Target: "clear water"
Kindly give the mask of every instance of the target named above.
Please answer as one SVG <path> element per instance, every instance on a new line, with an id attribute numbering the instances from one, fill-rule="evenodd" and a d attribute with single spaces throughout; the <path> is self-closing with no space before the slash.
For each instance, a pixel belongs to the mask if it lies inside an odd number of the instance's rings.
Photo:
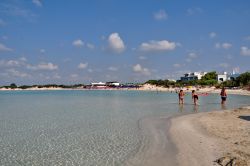
<path id="1" fill-rule="evenodd" d="M 199 106 L 193 106 L 190 94 L 185 99 L 185 105 L 179 106 L 177 98 L 177 94 L 164 92 L 118 91 L 80 91 L 0 91 L 0 165 L 103 165 L 123 165 L 124 162 L 136 153 L 140 146 L 145 143 L 142 138 L 143 136 L 140 130 L 139 122 L 144 118 L 162 116 L 169 116 L 196 112 L 234 108 L 250 104 L 250 97 L 246 96 L 229 95 L 226 108 L 221 108 L 220 101 L 220 97 L 216 94 L 211 94 L 206 97 L 200 97 L 199 102 Z"/>

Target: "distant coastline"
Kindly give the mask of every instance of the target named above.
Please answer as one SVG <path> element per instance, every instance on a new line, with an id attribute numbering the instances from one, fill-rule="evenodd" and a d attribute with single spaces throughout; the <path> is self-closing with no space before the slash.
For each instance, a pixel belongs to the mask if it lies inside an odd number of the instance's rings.
<path id="1" fill-rule="evenodd" d="M 212 87 L 196 88 L 195 86 L 191 86 L 180 88 L 179 87 L 173 88 L 167 88 L 154 85 L 147 84 L 143 84 L 143 85 L 136 87 L 125 87 L 123 88 L 119 87 L 91 88 L 87 88 L 82 86 L 80 87 L 72 88 L 52 87 L 40 87 L 36 86 L 28 88 L 23 89 L 19 88 L 8 88 L 2 87 L 1 86 L 0 91 L 9 91 L 36 90 L 129 90 L 148 91 L 165 92 L 169 92 L 176 93 L 179 89 L 183 89 L 186 92 L 190 92 L 193 90 L 197 90 L 198 93 L 220 93 L 220 89 L 215 88 L 217 87 Z M 230 94 L 242 95 L 246 95 L 250 96 L 250 91 L 245 89 L 239 88 L 237 89 L 227 89 L 227 93 Z"/>

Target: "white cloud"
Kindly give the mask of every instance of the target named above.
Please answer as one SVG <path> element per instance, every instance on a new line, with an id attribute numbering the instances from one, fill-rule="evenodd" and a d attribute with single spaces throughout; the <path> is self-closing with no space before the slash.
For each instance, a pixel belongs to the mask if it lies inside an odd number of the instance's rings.
<path id="1" fill-rule="evenodd" d="M 122 39 L 121 38 L 118 33 L 113 33 L 109 36 L 108 40 L 109 46 L 112 51 L 116 53 L 122 53 L 125 49 L 126 48 L 124 43 Z"/>
<path id="2" fill-rule="evenodd" d="M 232 47 L 232 44 L 230 43 L 223 43 L 222 46 L 224 49 L 228 49 Z"/>
<path id="3" fill-rule="evenodd" d="M 220 48 L 228 49 L 232 47 L 232 44 L 230 43 L 216 43 L 215 46 L 215 48 L 219 49 Z"/>
<path id="4" fill-rule="evenodd" d="M 19 58 L 20 61 L 26 62 L 28 60 L 24 57 Z"/>
<path id="5" fill-rule="evenodd" d="M 190 58 L 194 58 L 193 59 L 198 57 L 196 53 L 192 52 L 188 54 L 189 59 Z"/>
<path id="6" fill-rule="evenodd" d="M 11 76 L 18 77 L 23 77 L 21 78 L 25 77 L 27 77 L 30 76 L 26 73 L 18 71 L 15 69 L 8 69 L 7 71 Z"/>
<path id="7" fill-rule="evenodd" d="M 41 63 L 35 66 L 29 65 L 27 65 L 27 69 L 34 70 L 46 70 L 51 71 L 59 69 L 58 68 L 58 66 L 53 64 L 54 63 L 48 62 L 50 63 Z"/>
<path id="8" fill-rule="evenodd" d="M 170 42 L 166 40 L 159 41 L 155 41 L 153 40 L 147 43 L 142 43 L 140 46 L 140 50 L 145 51 L 165 51 L 174 50 L 176 48 L 177 44 L 174 42 Z"/>
<path id="9" fill-rule="evenodd" d="M 36 6 L 41 7 L 42 5 L 41 0 L 32 0 L 32 4 L 33 2 Z"/>
<path id="10" fill-rule="evenodd" d="M 0 60 L 0 67 L 16 67 L 21 65 L 21 64 L 19 61 L 13 60 L 4 61 L 6 60 Z"/>
<path id="11" fill-rule="evenodd" d="M 108 70 L 113 71 L 117 71 L 119 69 L 116 67 L 110 66 L 108 69 Z"/>
<path id="12" fill-rule="evenodd" d="M 84 69 L 88 67 L 88 63 L 80 63 L 78 66 L 79 69 Z"/>
<path id="13" fill-rule="evenodd" d="M 2 7 L 1 12 L 9 16 L 15 16 L 23 18 L 29 21 L 34 21 L 37 17 L 38 16 L 31 11 L 23 8 L 20 8 L 19 6 L 8 4 L 4 4 L 6 5 L 2 5 Z"/>
<path id="14" fill-rule="evenodd" d="M 177 68 L 181 67 L 183 65 L 179 64 L 173 64 L 174 67 Z"/>
<path id="15" fill-rule="evenodd" d="M 87 43 L 87 46 L 86 44 L 87 48 L 92 49 L 96 48 L 95 47 L 93 44 Z"/>
<path id="16" fill-rule="evenodd" d="M 214 32 L 211 32 L 209 35 L 210 38 L 214 38 L 218 35 Z"/>
<path id="17" fill-rule="evenodd" d="M 244 46 L 242 46 L 241 49 L 241 55 L 246 56 L 250 56 L 250 49 L 248 47 Z"/>
<path id="18" fill-rule="evenodd" d="M 85 44 L 84 43 L 82 40 L 78 39 L 78 40 L 73 41 L 72 45 L 76 47 L 81 47 Z"/>
<path id="19" fill-rule="evenodd" d="M 166 14 L 165 10 L 159 10 L 158 12 L 154 13 L 154 18 L 157 20 L 166 20 L 168 17 L 167 12 Z"/>
<path id="20" fill-rule="evenodd" d="M 145 60 L 148 59 L 144 56 L 139 56 L 139 59 L 141 60 Z"/>
<path id="21" fill-rule="evenodd" d="M 139 73 L 143 75 L 151 75 L 151 72 L 148 70 L 150 69 L 144 68 L 139 64 L 137 64 L 133 66 L 133 71 L 137 73 Z"/>
<path id="22" fill-rule="evenodd" d="M 224 68 L 228 68 L 230 65 L 227 63 L 220 63 L 219 66 Z"/>
<path id="23" fill-rule="evenodd" d="M 40 53 L 45 53 L 47 51 L 44 49 L 40 49 Z"/>
<path id="24" fill-rule="evenodd" d="M 13 51 L 11 50 L 13 49 L 9 48 L 3 44 L 0 43 L 0 51 Z"/>

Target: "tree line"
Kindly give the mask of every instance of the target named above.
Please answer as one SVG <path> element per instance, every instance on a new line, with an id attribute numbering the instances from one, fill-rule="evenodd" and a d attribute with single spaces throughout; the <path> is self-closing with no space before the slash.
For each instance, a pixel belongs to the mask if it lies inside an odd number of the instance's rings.
<path id="1" fill-rule="evenodd" d="M 158 86 L 167 87 L 174 87 L 193 86 L 215 86 L 219 88 L 220 87 L 243 87 L 250 86 L 250 72 L 246 72 L 241 74 L 235 79 L 229 80 L 219 83 L 217 80 L 217 75 L 215 71 L 211 71 L 213 72 L 209 72 L 203 76 L 202 77 L 200 80 L 196 80 L 184 81 L 178 80 L 175 82 L 176 81 L 164 80 L 149 80 L 144 83 Z"/>

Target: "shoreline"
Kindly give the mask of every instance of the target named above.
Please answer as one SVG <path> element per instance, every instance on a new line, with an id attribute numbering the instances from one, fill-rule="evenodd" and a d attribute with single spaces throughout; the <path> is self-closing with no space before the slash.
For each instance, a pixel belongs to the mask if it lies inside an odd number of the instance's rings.
<path id="1" fill-rule="evenodd" d="M 105 90 L 110 91 L 110 90 L 129 91 L 150 91 L 163 92 L 167 92 L 176 93 L 176 89 L 178 88 L 169 88 L 159 87 L 152 85 L 145 84 L 145 85 L 139 88 L 113 88 L 97 89 L 93 89 L 75 88 L 53 88 L 55 87 L 47 88 L 38 88 L 38 87 L 23 89 L 18 88 L 12 89 L 0 88 L 0 92 L 3 91 L 33 91 L 54 90 L 83 90 L 81 91 L 88 90 Z M 183 88 L 184 92 L 189 93 L 190 91 L 190 94 L 192 90 L 196 90 L 198 94 L 199 93 L 213 93 L 218 94 L 220 93 L 220 89 L 216 89 L 213 87 L 209 87 L 211 88 L 200 88 L 198 91 L 196 88 L 192 88 L 188 89 L 187 88 Z M 227 89 L 227 94 L 242 95 L 250 96 L 250 91 L 242 89 Z"/>
<path id="2" fill-rule="evenodd" d="M 223 166 L 230 162 L 234 163 L 234 165 L 238 165 L 245 166 L 250 165 L 250 106 L 232 110 L 204 112 L 185 115 L 171 118 L 171 124 L 169 132 L 171 139 L 178 149 L 177 158 L 178 165 L 182 166 L 186 166 L 190 165 L 194 166 L 198 166 L 202 165 L 206 166 L 215 165 L 219 165 L 218 162 Z"/>

